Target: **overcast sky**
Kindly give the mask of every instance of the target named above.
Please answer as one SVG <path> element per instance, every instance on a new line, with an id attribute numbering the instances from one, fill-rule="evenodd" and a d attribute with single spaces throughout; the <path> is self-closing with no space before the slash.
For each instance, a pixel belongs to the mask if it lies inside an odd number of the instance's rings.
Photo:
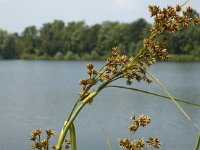
<path id="1" fill-rule="evenodd" d="M 72 21 L 78 21 L 85 20 L 86 24 L 91 25 L 96 23 L 100 23 L 106 20 L 124 22 L 130 22 L 134 21 L 139 18 L 145 18 L 149 22 L 151 22 L 151 18 L 149 17 L 148 6 L 150 4 L 156 4 L 162 7 L 168 4 L 175 5 L 179 2 L 181 4 L 187 0 L 0 0 L 0 29 L 6 30 L 10 32 L 21 32 L 25 27 L 29 26 L 34 25 L 40 28 L 44 23 L 51 22 L 56 19 L 61 19 L 66 23 Z M 191 6 L 199 12 L 200 12 L 200 0 L 191 0 L 189 4 L 187 4 Z"/>

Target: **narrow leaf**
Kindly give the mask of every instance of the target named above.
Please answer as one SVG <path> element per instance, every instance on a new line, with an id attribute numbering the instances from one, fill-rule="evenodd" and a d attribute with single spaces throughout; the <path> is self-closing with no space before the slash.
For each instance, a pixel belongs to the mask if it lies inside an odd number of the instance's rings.
<path id="1" fill-rule="evenodd" d="M 148 94 L 160 97 L 165 98 L 170 100 L 171 98 L 167 96 L 165 96 L 152 92 L 148 91 L 135 88 L 123 86 L 111 85 L 113 86 L 106 86 L 109 87 L 118 88 L 131 90 L 139 92 Z M 191 105 L 195 106 L 200 107 L 200 104 L 196 104 L 185 100 L 182 100 L 174 98 L 175 101 L 183 103 L 190 105 Z"/>
<path id="2" fill-rule="evenodd" d="M 168 91 L 160 81 L 152 74 L 148 71 L 147 70 L 143 70 L 152 77 L 158 84 L 161 88 L 170 98 L 173 103 L 174 101 L 174 103 L 183 115 L 192 123 L 194 127 L 200 130 L 200 128 L 190 117 L 184 110 L 174 99 Z"/>
<path id="3" fill-rule="evenodd" d="M 76 136 L 75 127 L 73 123 L 72 123 L 69 129 L 70 133 L 71 146 L 71 150 L 76 150 L 77 149 L 76 140 Z"/>
<path id="4" fill-rule="evenodd" d="M 199 149 L 200 141 L 200 131 L 199 131 L 196 142 L 195 147 L 195 149 L 193 150 L 198 150 Z"/>
<path id="5" fill-rule="evenodd" d="M 104 134 L 105 139 L 108 149 L 108 150 L 112 150 L 112 146 L 111 145 L 108 137 L 104 129 L 102 129 Z"/>

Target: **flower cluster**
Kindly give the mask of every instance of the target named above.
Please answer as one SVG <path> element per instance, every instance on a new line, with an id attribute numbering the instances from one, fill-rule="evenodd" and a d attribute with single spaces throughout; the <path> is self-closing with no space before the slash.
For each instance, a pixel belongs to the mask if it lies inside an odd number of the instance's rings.
<path id="1" fill-rule="evenodd" d="M 119 140 L 119 142 L 118 142 L 120 147 L 125 149 L 128 150 L 142 150 L 144 149 L 146 145 L 150 146 L 154 148 L 161 148 L 161 144 L 160 140 L 156 137 L 157 138 L 150 137 L 146 142 L 144 139 L 140 138 L 133 141 L 132 142 L 132 138 L 131 136 L 128 138 L 124 138 Z M 129 130 L 132 134 L 136 132 L 139 127 L 140 126 L 144 127 L 150 123 L 150 117 L 142 114 L 137 120 L 135 116 L 135 115 L 130 118 L 131 122 L 132 121 L 134 122 L 129 126 Z"/>
<path id="2" fill-rule="evenodd" d="M 156 137 L 157 138 L 150 137 L 149 138 L 149 139 L 145 142 L 149 144 L 149 146 L 151 146 L 155 148 L 160 148 L 161 146 L 160 140 Z"/>
<path id="3" fill-rule="evenodd" d="M 157 58 L 158 58 L 165 61 L 169 59 L 168 53 L 167 50 L 167 37 L 164 35 L 167 33 L 173 33 L 179 31 L 182 27 L 187 27 L 192 24 L 195 25 L 200 25 L 200 19 L 197 15 L 195 18 L 191 18 L 190 15 L 193 11 L 191 7 L 188 7 L 184 10 L 182 10 L 182 6 L 177 4 L 176 7 L 168 6 L 167 7 L 162 9 L 160 7 L 153 5 L 155 6 L 149 6 L 149 10 L 151 14 L 152 17 L 154 17 L 154 24 L 151 29 L 150 32 L 150 36 L 143 41 L 143 47 L 137 57 L 138 61 L 142 66 L 146 65 L 149 66 L 155 63 Z M 180 14 L 181 10 L 182 11 L 182 15 Z"/>
<path id="4" fill-rule="evenodd" d="M 48 150 L 49 144 L 49 139 L 53 136 L 55 136 L 55 131 L 54 131 L 50 129 L 46 129 L 46 138 L 43 140 L 41 140 L 41 138 L 42 130 L 38 128 L 34 130 L 31 134 L 30 140 L 34 141 L 36 143 L 32 145 L 31 146 L 32 149 L 36 149 L 40 150 L 43 149 Z"/>
<path id="5" fill-rule="evenodd" d="M 94 69 L 94 65 L 92 64 L 87 64 L 87 72 L 89 76 L 89 77 L 85 79 L 81 79 L 79 82 L 79 85 L 83 86 L 82 87 L 82 89 L 83 91 L 79 93 L 80 97 L 80 101 L 87 97 L 90 93 L 89 89 L 94 85 L 96 84 L 96 78 L 99 73 Z"/>
<path id="6" fill-rule="evenodd" d="M 133 79 L 139 82 L 142 80 L 148 82 L 146 83 L 150 83 L 153 81 L 147 77 L 145 72 L 146 68 L 156 63 L 156 60 L 159 59 L 166 61 L 169 59 L 167 48 L 167 38 L 166 34 L 176 32 L 183 27 L 187 27 L 191 24 L 196 25 L 200 25 L 200 18 L 197 16 L 193 18 L 189 16 L 193 11 L 191 7 L 187 7 L 185 10 L 181 10 L 184 5 L 178 5 L 177 3 L 176 7 L 168 6 L 162 9 L 157 6 L 149 6 L 149 10 L 153 18 L 154 16 L 154 24 L 151 29 L 149 37 L 143 40 L 143 48 L 141 48 L 137 56 L 129 58 L 127 55 L 123 55 L 119 54 L 119 51 L 117 47 L 112 48 L 112 52 L 111 56 L 107 59 L 104 67 L 98 71 L 94 69 L 94 64 L 87 64 L 87 72 L 89 76 L 88 78 L 79 80 L 79 84 L 83 86 L 82 87 L 83 91 L 79 94 L 80 96 L 80 100 L 82 100 L 88 96 L 91 92 L 89 91 L 91 87 L 99 82 L 109 81 L 110 82 L 120 78 L 127 78 L 126 84 L 131 85 Z"/>
<path id="7" fill-rule="evenodd" d="M 126 84 L 131 86 L 132 82 L 131 80 L 134 79 L 139 82 L 142 80 L 146 81 L 147 83 L 151 83 L 152 81 L 151 79 L 147 77 L 144 71 L 145 67 L 141 67 L 140 63 L 134 63 L 134 61 L 135 61 L 133 57 L 130 58 L 126 55 L 120 55 L 117 47 L 113 47 L 115 48 L 112 48 L 112 55 L 106 60 L 105 65 L 103 68 L 98 71 L 94 69 L 94 65 L 92 64 L 87 64 L 87 72 L 89 76 L 88 78 L 79 80 L 79 83 L 82 87 L 83 92 L 79 93 L 81 100 L 82 100 L 88 96 L 91 92 L 89 91 L 91 87 L 99 82 L 102 82 L 107 81 L 111 82 L 119 78 L 123 78 L 127 79 Z M 125 68 L 129 65 L 128 69 Z"/>
<path id="8" fill-rule="evenodd" d="M 151 121 L 150 117 L 143 114 L 138 118 L 137 120 L 135 116 L 133 116 L 129 119 L 133 121 L 133 123 L 129 126 L 129 130 L 132 132 L 136 132 L 139 127 L 140 126 L 144 127 L 147 126 L 150 122 Z"/>
<path id="9" fill-rule="evenodd" d="M 167 32 L 165 31 L 172 32 L 176 32 L 182 27 L 186 27 L 191 24 L 196 25 L 200 25 L 200 22 L 198 17 L 192 18 L 190 16 L 191 13 L 193 13 L 193 9 L 190 7 L 188 7 L 184 10 L 182 10 L 182 5 L 181 7 L 178 3 L 175 8 L 171 6 L 167 6 L 166 8 L 161 9 L 157 6 L 149 6 L 149 10 L 151 14 L 152 17 L 154 17 L 154 25 L 152 29 L 150 30 L 154 33 L 151 33 L 151 37 L 154 37 L 160 33 Z M 180 12 L 181 10 L 183 15 L 180 14 Z"/>
<path id="10" fill-rule="evenodd" d="M 98 71 L 94 70 L 94 66 L 92 64 L 88 64 L 87 66 L 89 78 L 80 80 L 79 84 L 83 85 L 83 91 L 80 95 L 86 98 L 89 94 L 88 89 L 99 81 L 103 81 L 107 80 L 111 81 L 115 78 L 127 78 L 126 84 L 131 86 L 132 82 L 132 78 L 139 82 L 139 81 L 143 80 L 147 82 L 147 83 L 151 83 L 151 79 L 147 77 L 144 71 L 149 66 L 156 63 L 156 60 L 159 59 L 166 61 L 169 59 L 167 48 L 167 38 L 166 33 L 173 33 L 184 27 L 188 27 L 191 24 L 196 25 L 200 25 L 200 19 L 197 15 L 195 18 L 191 18 L 190 15 L 193 11 L 191 7 L 187 7 L 184 11 L 181 5 L 176 5 L 176 7 L 168 6 L 162 9 L 157 6 L 149 6 L 149 10 L 153 18 L 154 16 L 154 24 L 150 31 L 150 36 L 144 39 L 143 44 L 143 49 L 142 47 L 137 56 L 129 58 L 127 55 L 120 55 L 117 47 L 112 48 L 112 55 L 107 59 L 106 64 L 103 69 Z M 181 12 L 182 10 L 182 16 L 180 12 Z"/>
<path id="11" fill-rule="evenodd" d="M 112 79 L 113 79 L 121 74 L 121 70 L 127 65 L 129 61 L 128 56 L 124 55 L 120 55 L 117 47 L 113 47 L 115 48 L 112 48 L 112 54 L 106 61 L 106 65 L 101 69 L 98 71 L 94 69 L 94 65 L 92 64 L 87 64 L 87 72 L 89 76 L 89 77 L 85 79 L 81 79 L 79 82 L 80 85 L 82 85 L 82 90 L 84 90 L 80 93 L 79 94 L 82 100 L 87 97 L 90 93 L 89 90 L 91 87 L 99 82 L 110 81 L 111 83 Z"/>
<path id="12" fill-rule="evenodd" d="M 112 55 L 107 59 L 106 64 L 104 68 L 105 70 L 105 74 L 100 78 L 103 80 L 111 80 L 113 76 L 120 72 L 127 64 L 129 59 L 128 60 L 128 56 L 124 55 L 120 55 L 117 47 L 113 47 L 115 48 L 112 48 Z"/>
<path id="13" fill-rule="evenodd" d="M 128 139 L 120 139 L 119 142 L 120 147 L 124 148 L 128 150 L 143 150 L 145 146 L 145 141 L 144 140 L 139 138 L 140 139 L 138 139 L 133 142 L 132 142 Z"/>

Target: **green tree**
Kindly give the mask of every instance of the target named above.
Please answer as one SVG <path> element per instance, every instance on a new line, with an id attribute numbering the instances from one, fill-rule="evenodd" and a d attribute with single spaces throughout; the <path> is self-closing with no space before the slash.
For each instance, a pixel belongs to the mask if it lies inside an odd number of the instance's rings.
<path id="1" fill-rule="evenodd" d="M 22 32 L 21 37 L 19 42 L 21 43 L 20 46 L 21 44 L 22 53 L 29 54 L 35 54 L 36 52 L 36 50 L 39 46 L 39 42 L 38 37 L 39 39 L 39 33 L 36 27 L 34 26 L 29 26 L 31 27 L 26 27 L 24 31 Z"/>
<path id="2" fill-rule="evenodd" d="M 196 55 L 200 55 L 200 28 L 199 26 L 189 25 L 189 27 L 187 29 L 183 28 L 178 32 L 177 33 L 170 36 L 169 39 L 169 52 L 172 54 L 179 54 Z M 197 11 L 194 10 L 190 15 L 191 18 L 194 18 L 199 16 L 199 12 L 198 14 Z"/>
<path id="3" fill-rule="evenodd" d="M 72 52 L 72 53 L 80 55 L 84 54 L 84 51 L 86 51 L 87 45 L 86 41 L 87 35 L 87 31 L 89 27 L 85 25 L 86 24 L 82 21 L 78 22 L 72 22 L 68 23 L 67 27 L 65 29 L 65 39 L 67 43 L 66 47 L 68 52 L 70 49 Z"/>
<path id="4" fill-rule="evenodd" d="M 16 36 L 14 35 L 5 34 L 3 38 L 3 40 L 1 40 L 1 44 L 0 48 L 1 56 L 3 59 L 10 59 L 17 58 L 18 56 L 18 54 L 16 48 Z"/>
<path id="5" fill-rule="evenodd" d="M 46 54 L 50 56 L 54 56 L 57 52 L 61 52 L 65 51 L 63 49 L 64 41 L 62 39 L 62 34 L 64 30 L 65 25 L 63 21 L 59 20 L 56 20 L 52 23 L 50 23 L 44 24 L 40 31 L 40 39 L 39 37 L 40 43 L 40 49 L 42 54 Z"/>
<path id="6" fill-rule="evenodd" d="M 114 46 L 118 46 L 117 45 L 119 41 L 119 36 L 116 36 L 120 34 L 119 33 L 116 29 L 118 29 L 119 25 L 119 23 L 118 22 L 114 22 L 106 21 L 107 22 L 103 22 L 100 29 L 99 30 L 97 44 L 97 46 L 95 50 L 100 56 L 104 56 L 109 54 L 107 53 L 110 53 L 110 49 Z"/>

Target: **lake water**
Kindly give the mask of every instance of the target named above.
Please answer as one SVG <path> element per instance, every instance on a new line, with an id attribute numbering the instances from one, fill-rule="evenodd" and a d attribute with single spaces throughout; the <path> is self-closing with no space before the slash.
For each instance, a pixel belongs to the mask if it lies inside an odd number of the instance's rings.
<path id="1" fill-rule="evenodd" d="M 55 144 L 63 123 L 70 111 L 80 89 L 78 82 L 80 78 L 87 77 L 85 66 L 90 62 L 61 61 L 0 61 L 0 150 L 26 150 L 30 149 L 31 141 L 29 141 L 30 132 L 37 127 L 44 129 L 51 128 L 57 131 L 57 136 L 51 142 Z M 150 136 L 157 136 L 161 139 L 163 150 L 193 150 L 195 140 L 197 133 L 197 129 L 193 128 L 191 124 L 179 111 L 171 102 L 160 98 L 131 91 L 107 88 L 99 94 L 91 105 L 86 106 L 81 112 L 75 122 L 77 134 L 78 150 L 107 150 L 106 143 L 102 129 L 104 129 L 110 140 L 114 150 L 118 150 L 117 140 L 122 137 L 128 137 L 129 117 L 133 114 L 139 115 L 146 114 L 150 116 L 152 120 L 150 125 L 145 128 L 140 128 L 134 136 L 134 138 L 141 137 L 147 138 Z M 183 99 L 187 99 L 195 103 L 200 103 L 200 63 L 158 63 L 150 69 L 160 80 L 164 84 L 174 97 Z M 185 110 L 198 125 L 200 125 L 200 108 L 182 104 L 181 105 Z M 154 83 L 150 85 L 134 82 L 134 87 L 148 90 L 163 94 L 158 85 Z M 104 62 L 92 62 L 99 68 Z M 114 85 L 124 85 L 123 81 L 117 81 Z"/>

